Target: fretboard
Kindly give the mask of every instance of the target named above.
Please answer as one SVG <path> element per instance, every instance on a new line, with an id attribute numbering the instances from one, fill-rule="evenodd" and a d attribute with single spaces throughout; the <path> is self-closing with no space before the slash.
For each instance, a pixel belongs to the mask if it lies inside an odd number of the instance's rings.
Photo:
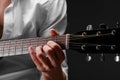
<path id="1" fill-rule="evenodd" d="M 54 41 L 58 43 L 63 49 L 67 47 L 67 36 L 65 35 L 61 35 L 63 36 L 56 36 L 52 37 L 40 38 L 39 37 L 35 38 L 19 39 L 13 40 L 0 41 L 0 57 L 11 56 L 15 55 L 28 54 L 29 53 L 28 48 L 31 44 L 34 48 L 38 46 L 46 44 L 48 41 Z"/>

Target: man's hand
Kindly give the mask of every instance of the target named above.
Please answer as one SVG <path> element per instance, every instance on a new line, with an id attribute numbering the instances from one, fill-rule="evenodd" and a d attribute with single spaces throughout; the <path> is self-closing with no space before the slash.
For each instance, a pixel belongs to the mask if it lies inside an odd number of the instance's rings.
<path id="1" fill-rule="evenodd" d="M 38 46 L 35 51 L 34 49 L 31 45 L 29 48 L 30 55 L 38 70 L 42 72 L 42 80 L 65 80 L 65 75 L 63 71 L 62 72 L 61 64 L 65 58 L 64 53 L 63 55 L 62 49 L 58 44 L 52 41 L 48 41 L 46 45 L 42 46 Z M 60 35 L 53 29 L 51 29 L 50 32 L 51 36 L 53 36 Z"/>

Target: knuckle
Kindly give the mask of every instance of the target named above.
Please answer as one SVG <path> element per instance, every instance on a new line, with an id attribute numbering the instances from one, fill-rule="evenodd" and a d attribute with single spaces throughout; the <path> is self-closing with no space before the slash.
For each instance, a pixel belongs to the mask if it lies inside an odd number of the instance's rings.
<path id="1" fill-rule="evenodd" d="M 40 66 L 37 66 L 37 69 L 40 71 L 45 72 L 46 71 L 44 67 Z"/>
<path id="2" fill-rule="evenodd" d="M 58 63 L 54 65 L 54 68 L 58 68 L 60 65 L 60 63 Z"/>
<path id="3" fill-rule="evenodd" d="M 50 67 L 46 67 L 46 71 L 50 71 L 52 69 Z"/>
<path id="4" fill-rule="evenodd" d="M 37 66 L 37 69 L 42 72 L 46 72 L 50 70 L 49 68 L 41 67 Z"/>
<path id="5" fill-rule="evenodd" d="M 57 44 L 54 44 L 53 47 L 54 49 L 58 48 Z"/>
<path id="6" fill-rule="evenodd" d="M 52 53 L 53 51 L 53 50 L 49 48 L 48 50 L 47 48 L 47 53 Z"/>
<path id="7" fill-rule="evenodd" d="M 54 45 L 52 46 L 57 45 L 57 43 L 53 41 L 49 41 L 48 40 L 47 45 Z"/>
<path id="8" fill-rule="evenodd" d="M 53 51 L 54 50 L 47 45 L 44 45 L 43 49 L 46 54 L 51 54 Z"/>
<path id="9" fill-rule="evenodd" d="M 42 54 L 36 54 L 37 58 L 41 58 L 42 56 Z"/>
<path id="10" fill-rule="evenodd" d="M 41 69 L 42 72 L 46 72 L 46 70 L 44 67 L 42 68 Z"/>
<path id="11" fill-rule="evenodd" d="M 40 54 L 36 54 L 37 57 L 40 57 L 42 55 Z"/>
<path id="12" fill-rule="evenodd" d="M 34 57 L 31 58 L 33 59 L 31 60 L 36 61 L 36 58 Z"/>

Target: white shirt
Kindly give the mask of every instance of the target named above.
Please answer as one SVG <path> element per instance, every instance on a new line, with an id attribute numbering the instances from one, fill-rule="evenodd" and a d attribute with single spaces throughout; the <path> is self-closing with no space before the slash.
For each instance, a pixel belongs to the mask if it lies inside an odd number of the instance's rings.
<path id="1" fill-rule="evenodd" d="M 11 4 L 5 9 L 4 16 L 4 25 L 3 34 L 1 40 L 16 39 L 23 38 L 34 37 L 49 36 L 49 29 L 53 28 L 57 30 L 60 34 L 63 34 L 65 31 L 67 24 L 66 9 L 67 11 L 66 2 L 65 0 L 11 0 Z M 19 75 L 21 74 L 20 71 L 16 73 L 4 74 L 5 75 L 0 75 L 0 80 L 32 80 L 32 78 L 30 79 L 24 78 L 27 74 L 26 70 L 25 72 L 24 70 L 22 74 L 26 73 L 24 74 L 26 75 Z M 4 60 L 9 61 L 10 58 L 12 62 L 14 60 L 22 65 L 26 65 L 24 64 L 22 64 L 22 59 L 25 59 L 28 63 L 28 65 L 30 60 L 31 62 L 31 60 L 27 54 L 27 58 L 26 56 L 17 56 L 8 58 L 4 58 Z M 67 76 L 67 72 L 68 66 L 67 68 L 66 60 L 65 60 L 62 65 L 63 69 Z M 28 69 L 29 75 L 29 76 L 34 74 L 30 74 L 30 72 Z M 35 69 L 34 71 L 33 69 L 31 73 L 34 73 Z M 27 75 L 26 77 L 28 77 Z M 35 78 L 33 79 L 35 80 Z M 12 77 L 13 76 L 15 77 Z"/>

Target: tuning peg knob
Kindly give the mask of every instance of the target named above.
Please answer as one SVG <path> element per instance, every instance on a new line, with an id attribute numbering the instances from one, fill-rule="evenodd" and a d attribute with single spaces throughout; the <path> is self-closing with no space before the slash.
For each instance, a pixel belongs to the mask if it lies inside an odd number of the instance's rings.
<path id="1" fill-rule="evenodd" d="M 111 48 L 111 50 L 115 50 L 116 46 L 114 45 L 112 45 Z"/>
<path id="2" fill-rule="evenodd" d="M 101 34 L 101 31 L 99 31 L 95 34 L 98 36 L 102 35 Z"/>
<path id="3" fill-rule="evenodd" d="M 105 61 L 105 57 L 103 53 L 100 55 L 100 61 L 103 61 L 101 62 Z"/>
<path id="4" fill-rule="evenodd" d="M 115 62 L 119 62 L 120 61 L 120 57 L 117 53 L 115 57 Z"/>
<path id="5" fill-rule="evenodd" d="M 86 50 L 86 45 L 82 45 L 81 48 L 83 51 Z"/>
<path id="6" fill-rule="evenodd" d="M 117 20 L 116 27 L 119 28 L 120 26 L 120 24 Z"/>
<path id="7" fill-rule="evenodd" d="M 84 32 L 83 31 L 82 36 L 86 36 L 87 34 L 88 33 Z"/>
<path id="8" fill-rule="evenodd" d="M 116 34 L 116 30 L 112 30 L 111 34 L 114 35 Z"/>
<path id="9" fill-rule="evenodd" d="M 93 29 L 92 25 L 88 25 L 86 28 L 86 30 L 93 30 Z"/>
<path id="10" fill-rule="evenodd" d="M 101 45 L 97 45 L 96 48 L 96 50 L 101 50 Z"/>
<path id="11" fill-rule="evenodd" d="M 92 57 L 88 54 L 87 53 L 86 59 L 89 63 L 92 59 Z"/>

